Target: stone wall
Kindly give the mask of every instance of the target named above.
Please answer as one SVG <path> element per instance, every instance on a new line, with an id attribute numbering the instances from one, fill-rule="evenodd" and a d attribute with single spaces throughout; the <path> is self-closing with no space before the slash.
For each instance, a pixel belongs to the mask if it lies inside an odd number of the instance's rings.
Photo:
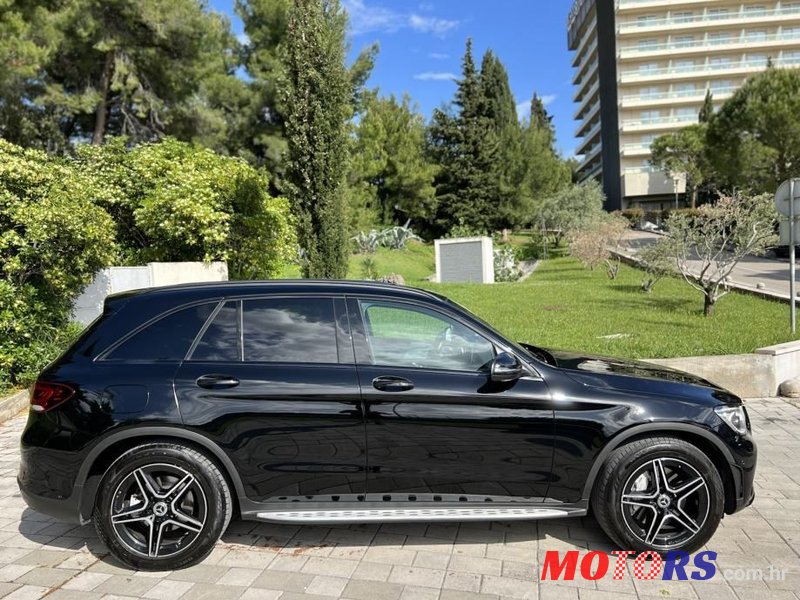
<path id="1" fill-rule="evenodd" d="M 800 377 L 800 342 L 789 343 L 758 349 L 752 354 L 693 357 L 666 359 L 654 359 L 649 362 L 688 372 L 702 377 L 727 389 L 741 397 L 770 397 L 777 396 L 780 384 L 787 380 Z"/>

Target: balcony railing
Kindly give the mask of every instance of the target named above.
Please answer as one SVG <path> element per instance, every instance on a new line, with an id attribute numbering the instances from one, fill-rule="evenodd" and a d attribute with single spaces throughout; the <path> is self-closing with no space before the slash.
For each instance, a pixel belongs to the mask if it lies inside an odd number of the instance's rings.
<path id="1" fill-rule="evenodd" d="M 649 27 L 658 27 L 724 21 L 794 15 L 800 14 L 800 5 L 771 9 L 749 10 L 732 11 L 720 13 L 711 13 L 650 19 L 639 19 L 622 22 L 618 26 L 618 31 L 631 30 Z"/>
<path id="2" fill-rule="evenodd" d="M 689 123 L 696 123 L 698 119 L 697 113 L 693 115 L 685 115 L 650 117 L 633 120 L 627 120 L 622 122 L 622 128 L 652 125 L 667 125 Z"/>
<path id="3" fill-rule="evenodd" d="M 721 45 L 735 45 L 740 46 L 757 45 L 769 42 L 791 40 L 800 40 L 800 32 L 769 34 L 757 38 L 744 35 L 736 38 L 681 41 L 643 45 L 630 45 L 621 47 L 619 52 L 620 56 L 624 53 L 635 53 L 635 54 L 669 50 L 678 50 L 688 48 L 700 50 Z"/>
<path id="4" fill-rule="evenodd" d="M 753 60 L 745 60 L 725 62 L 721 62 L 693 65 L 683 65 L 672 67 L 662 67 L 643 70 L 631 70 L 620 72 L 620 78 L 631 77 L 645 77 L 661 75 L 682 74 L 690 73 L 695 74 L 712 71 L 743 69 L 763 68 L 767 66 L 768 60 L 765 56 L 763 59 Z M 800 66 L 800 56 L 774 59 L 772 63 L 776 66 Z"/>
<path id="5" fill-rule="evenodd" d="M 704 97 L 708 88 L 702 89 L 686 90 L 677 90 L 665 92 L 653 92 L 645 94 L 634 94 L 623 96 L 621 101 L 626 102 L 646 101 L 666 99 L 673 99 L 695 97 Z M 738 88 L 734 86 L 711 89 L 712 94 L 715 96 L 734 92 Z"/>

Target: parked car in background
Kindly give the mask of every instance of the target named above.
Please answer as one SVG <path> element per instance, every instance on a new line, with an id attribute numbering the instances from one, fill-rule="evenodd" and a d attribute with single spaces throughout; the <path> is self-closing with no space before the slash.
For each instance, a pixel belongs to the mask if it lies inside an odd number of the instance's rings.
<path id="1" fill-rule="evenodd" d="M 554 351 L 512 342 L 459 305 L 429 291 L 363 282 L 275 281 L 184 285 L 109 296 L 102 315 L 64 355 L 42 373 L 32 392 L 30 417 L 23 434 L 19 486 L 31 508 L 72 522 L 93 523 L 113 554 L 136 569 L 171 570 L 197 563 L 210 552 L 233 516 L 260 521 L 299 523 L 545 519 L 593 514 L 618 546 L 632 550 L 695 550 L 710 540 L 722 517 L 751 504 L 757 452 L 742 400 L 698 377 L 644 363 Z"/>

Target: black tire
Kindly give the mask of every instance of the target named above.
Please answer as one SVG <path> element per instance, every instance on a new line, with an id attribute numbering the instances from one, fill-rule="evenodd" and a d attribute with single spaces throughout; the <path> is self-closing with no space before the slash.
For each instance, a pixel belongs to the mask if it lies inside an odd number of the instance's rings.
<path id="1" fill-rule="evenodd" d="M 155 571 L 175 570 L 196 564 L 208 555 L 229 524 L 233 510 L 231 494 L 225 478 L 215 463 L 198 451 L 175 443 L 158 442 L 140 445 L 125 452 L 110 466 L 102 481 L 94 509 L 94 524 L 99 536 L 115 557 L 135 569 Z"/>
<path id="2" fill-rule="evenodd" d="M 598 475 L 591 497 L 592 509 L 599 524 L 620 549 L 640 551 L 653 550 L 662 553 L 672 550 L 695 551 L 706 543 L 714 534 L 724 513 L 724 489 L 720 474 L 710 459 L 697 447 L 681 439 L 668 437 L 653 437 L 628 443 L 613 451 Z M 667 480 L 667 486 L 658 484 L 663 480 Z M 686 493 L 695 485 L 696 491 Z"/>

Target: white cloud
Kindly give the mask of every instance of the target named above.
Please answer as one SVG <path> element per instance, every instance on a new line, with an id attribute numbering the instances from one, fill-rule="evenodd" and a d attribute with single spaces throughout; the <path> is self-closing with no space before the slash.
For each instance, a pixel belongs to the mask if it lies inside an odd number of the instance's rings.
<path id="1" fill-rule="evenodd" d="M 551 94 L 549 95 L 545 95 L 541 97 L 541 100 L 544 106 L 547 106 L 553 103 L 557 98 L 557 94 Z"/>
<path id="2" fill-rule="evenodd" d="M 243 45 L 247 45 L 250 43 L 250 39 L 248 35 L 244 32 L 238 34 L 237 37 L 238 42 Z"/>
<path id="3" fill-rule="evenodd" d="M 446 60 L 450 58 L 450 55 L 445 53 L 439 53 L 433 52 L 435 53 L 430 53 L 429 52 L 428 57 L 433 59 L 436 60 Z"/>
<path id="4" fill-rule="evenodd" d="M 350 27 L 352 35 L 357 35 L 377 31 L 391 32 L 396 31 L 403 26 L 403 22 L 402 15 L 390 9 L 379 6 L 371 6 L 367 7 L 363 0 L 344 0 L 342 4 L 348 14 Z"/>
<path id="5" fill-rule="evenodd" d="M 414 75 L 414 79 L 418 80 L 427 81 L 451 81 L 457 79 L 457 75 L 451 72 L 425 72 Z"/>
<path id="6" fill-rule="evenodd" d="M 349 15 L 350 33 L 355 36 L 373 32 L 382 32 L 391 33 L 405 28 L 409 28 L 420 33 L 429 33 L 441 37 L 458 26 L 460 21 L 423 16 L 412 13 L 405 13 L 372 3 L 368 4 L 363 0 L 343 0 L 342 5 Z"/>
<path id="7" fill-rule="evenodd" d="M 431 33 L 439 37 L 442 37 L 458 26 L 459 22 L 455 20 L 451 20 L 432 17 L 425 17 L 415 14 L 411 14 L 408 21 L 411 28 L 418 32 L 425 33 Z"/>

